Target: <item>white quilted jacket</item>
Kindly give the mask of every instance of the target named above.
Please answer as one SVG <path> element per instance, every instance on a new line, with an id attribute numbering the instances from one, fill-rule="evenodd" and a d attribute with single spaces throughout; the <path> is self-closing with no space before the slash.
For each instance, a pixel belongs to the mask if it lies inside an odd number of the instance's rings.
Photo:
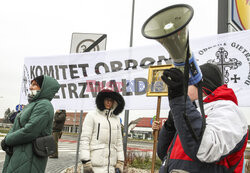
<path id="1" fill-rule="evenodd" d="M 124 161 L 123 145 L 122 140 L 122 135 L 119 116 L 115 116 L 111 110 L 104 109 L 102 112 L 98 108 L 96 111 L 88 113 L 83 123 L 82 130 L 80 145 L 80 159 L 86 161 L 90 159 L 95 173 L 105 173 L 107 172 L 112 173 L 115 171 L 114 168 L 118 160 Z"/>

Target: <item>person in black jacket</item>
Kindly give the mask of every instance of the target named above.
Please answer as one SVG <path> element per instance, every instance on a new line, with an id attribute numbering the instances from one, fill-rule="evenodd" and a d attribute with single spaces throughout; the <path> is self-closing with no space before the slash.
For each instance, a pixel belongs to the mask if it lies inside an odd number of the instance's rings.
<path id="1" fill-rule="evenodd" d="M 175 135 L 176 131 L 176 129 L 174 125 L 172 115 L 170 110 L 169 113 L 167 121 L 163 124 L 161 130 L 160 127 L 160 122 L 158 121 L 153 121 L 152 125 L 152 129 L 155 130 L 160 130 L 158 138 L 157 149 L 157 154 L 161 161 L 163 161 L 165 156 L 167 155 L 167 151 L 170 144 Z"/>
<path id="2" fill-rule="evenodd" d="M 167 155 L 164 160 L 160 172 L 191 172 L 214 173 L 235 172 L 239 173 L 242 172 L 244 156 L 244 152 L 247 142 L 247 122 L 243 113 L 239 110 L 237 98 L 233 90 L 223 83 L 223 77 L 219 68 L 219 67 L 214 64 L 206 63 L 200 66 L 203 77 L 203 79 L 200 84 L 202 84 L 202 93 L 203 99 L 199 102 L 203 101 L 204 105 L 203 106 L 206 118 L 204 123 L 202 116 L 193 103 L 198 101 L 198 87 L 195 85 L 188 85 L 187 99 L 185 101 L 184 82 L 184 74 L 176 68 L 164 70 L 162 79 L 168 86 L 168 94 L 169 104 L 173 120 L 171 124 L 176 128 L 176 134 L 168 147 Z"/>
<path id="3" fill-rule="evenodd" d="M 153 121 L 152 125 L 152 129 L 154 130 L 158 130 L 160 131 L 159 133 L 157 147 L 157 154 L 161 161 L 164 161 L 164 158 L 167 154 L 168 147 L 169 147 L 172 140 L 173 140 L 176 133 L 176 129 L 174 125 L 173 119 L 171 111 L 169 111 L 168 119 L 165 122 L 162 126 L 162 128 L 160 128 L 160 122 L 158 121 Z M 197 109 L 197 106 L 195 102 L 193 102 L 193 104 Z"/>
<path id="4" fill-rule="evenodd" d="M 62 131 L 64 127 L 64 125 L 66 118 L 66 111 L 64 110 L 57 110 L 54 116 L 53 127 L 53 135 L 57 145 L 57 149 L 56 153 L 50 156 L 50 158 L 58 158 L 58 141 L 61 137 L 62 135 Z"/>

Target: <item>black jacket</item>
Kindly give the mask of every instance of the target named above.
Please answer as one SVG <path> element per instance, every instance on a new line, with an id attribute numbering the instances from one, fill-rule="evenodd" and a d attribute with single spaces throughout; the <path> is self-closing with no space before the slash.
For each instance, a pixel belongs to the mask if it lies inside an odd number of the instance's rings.
<path id="1" fill-rule="evenodd" d="M 66 118 L 66 111 L 64 110 L 59 110 L 61 111 L 57 111 L 54 116 L 53 127 L 53 132 L 61 132 L 63 129 Z"/>

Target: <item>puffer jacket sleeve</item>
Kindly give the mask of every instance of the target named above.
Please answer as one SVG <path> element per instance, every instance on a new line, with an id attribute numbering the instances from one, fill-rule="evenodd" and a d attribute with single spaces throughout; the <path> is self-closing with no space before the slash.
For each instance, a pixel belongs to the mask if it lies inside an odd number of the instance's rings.
<path id="1" fill-rule="evenodd" d="M 196 142 L 192 135 L 184 117 L 184 110 L 186 107 L 186 114 L 189 120 L 190 124 L 194 131 L 197 136 L 200 136 L 201 132 L 202 122 L 202 118 L 200 113 L 195 107 L 189 98 L 190 97 L 187 97 L 187 101 L 185 106 L 184 96 L 180 96 L 182 97 L 177 97 L 171 100 L 170 101 L 170 106 L 176 130 L 177 130 L 183 148 L 186 154 L 191 158 L 195 160 L 199 160 L 196 156 L 197 153 L 200 145 L 201 139 L 200 137 Z"/>
<path id="2" fill-rule="evenodd" d="M 162 162 L 163 161 L 165 156 L 167 155 L 167 151 L 175 135 L 176 131 L 177 130 L 167 130 L 165 126 L 166 125 L 163 125 L 160 131 L 158 139 L 157 148 L 157 154 L 159 158 L 160 158 Z"/>
<path id="3" fill-rule="evenodd" d="M 124 161 L 124 154 L 123 149 L 122 134 L 120 120 L 118 117 L 118 132 L 117 147 L 117 158 L 118 156 L 117 160 Z"/>
<path id="4" fill-rule="evenodd" d="M 32 141 L 40 135 L 43 130 L 47 127 L 48 123 L 50 120 L 50 115 L 49 111 L 50 109 L 54 110 L 53 109 L 52 105 L 45 102 L 39 102 L 34 108 L 27 123 L 23 127 L 16 131 L 8 134 L 5 139 L 6 144 L 12 146 L 19 145 L 31 142 Z"/>
<path id="5" fill-rule="evenodd" d="M 86 161 L 90 160 L 90 144 L 92 137 L 93 130 L 94 126 L 94 114 L 95 113 L 91 112 L 87 114 L 84 120 L 82 127 L 82 131 L 80 143 L 80 160 Z"/>
<path id="6" fill-rule="evenodd" d="M 206 128 L 198 151 L 197 156 L 201 161 L 206 162 L 211 162 L 218 161 L 221 157 L 225 156 L 235 149 L 240 148 L 244 145 L 244 136 L 246 136 L 248 127 L 247 126 L 247 122 L 244 116 L 233 102 L 229 101 L 217 101 L 217 103 L 210 107 L 210 111 L 207 111 L 208 115 Z"/>

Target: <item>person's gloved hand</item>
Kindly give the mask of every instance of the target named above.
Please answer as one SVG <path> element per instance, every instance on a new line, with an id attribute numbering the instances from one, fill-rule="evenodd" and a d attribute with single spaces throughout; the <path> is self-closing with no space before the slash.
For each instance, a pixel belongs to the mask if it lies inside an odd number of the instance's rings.
<path id="1" fill-rule="evenodd" d="M 89 162 L 83 163 L 83 169 L 84 173 L 94 173 L 94 170 L 93 172 L 91 161 L 87 161 Z"/>
<path id="2" fill-rule="evenodd" d="M 115 166 L 116 170 L 118 168 L 120 172 L 121 173 L 123 173 L 124 162 L 119 160 L 118 160 Z"/>
<path id="3" fill-rule="evenodd" d="M 178 97 L 184 95 L 184 76 L 182 72 L 179 69 L 175 68 L 170 68 L 172 69 L 168 69 L 164 70 L 162 77 L 161 77 L 164 82 L 168 85 L 168 94 L 169 100 L 174 99 L 172 98 Z"/>
<path id="4" fill-rule="evenodd" d="M 5 151 L 7 147 L 7 146 L 5 142 L 5 137 L 1 142 L 1 147 L 3 151 Z"/>
<path id="5" fill-rule="evenodd" d="M 165 130 L 172 131 L 176 131 L 175 125 L 174 124 L 173 117 L 171 111 L 169 111 L 168 119 L 167 120 L 164 124 L 164 127 L 167 129 Z"/>
<path id="6" fill-rule="evenodd" d="M 2 150 L 6 152 L 6 154 L 11 155 L 13 154 L 13 147 L 12 146 L 8 146 L 5 142 L 5 137 L 1 142 L 1 146 Z"/>

